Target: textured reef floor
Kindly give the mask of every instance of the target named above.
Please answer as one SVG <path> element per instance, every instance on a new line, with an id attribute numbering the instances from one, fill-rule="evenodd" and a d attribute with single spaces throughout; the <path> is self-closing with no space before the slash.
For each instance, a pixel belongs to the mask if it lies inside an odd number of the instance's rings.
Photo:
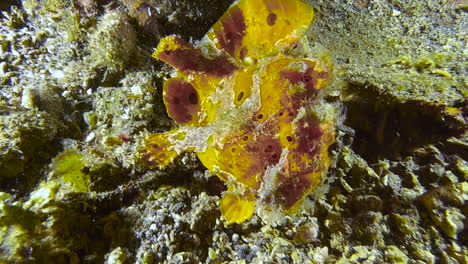
<path id="1" fill-rule="evenodd" d="M 343 120 L 335 129 L 335 143 L 328 148 L 331 164 L 324 183 L 305 199 L 301 212 L 288 215 L 259 212 L 243 224 L 228 224 L 221 215 L 219 204 L 226 187 L 223 182 L 206 170 L 194 153 L 185 152 L 163 169 L 145 167 L 138 152 L 148 134 L 168 131 L 177 127 L 166 112 L 162 95 L 164 81 L 172 76 L 173 69 L 150 56 L 161 38 L 174 34 L 191 43 L 197 43 L 233 2 L 229 0 L 74 0 L 7 0 L 0 3 L 0 190 L 0 263 L 327 263 L 468 263 L 468 221 L 467 52 L 468 3 L 463 0 L 428 1 L 308 0 L 315 12 L 315 19 L 303 40 L 313 54 L 326 53 L 333 63 L 333 75 L 323 99 L 332 104 L 341 104 Z"/>

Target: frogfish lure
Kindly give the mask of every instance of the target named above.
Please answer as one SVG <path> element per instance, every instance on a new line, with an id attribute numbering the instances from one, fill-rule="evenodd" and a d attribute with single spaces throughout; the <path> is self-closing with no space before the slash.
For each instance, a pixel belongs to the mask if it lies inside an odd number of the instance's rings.
<path id="1" fill-rule="evenodd" d="M 206 168 L 226 183 L 228 187 L 220 201 L 220 209 L 225 220 L 230 223 L 241 223 L 251 218 L 260 204 L 271 204 L 287 213 L 292 211 L 306 196 L 319 185 L 329 166 L 328 147 L 334 142 L 334 129 L 331 122 L 320 120 L 311 109 L 319 94 L 330 78 L 331 64 L 326 60 L 307 58 L 298 58 L 290 53 L 304 35 L 314 16 L 313 8 L 301 0 L 239 0 L 232 5 L 196 47 L 174 35 L 162 38 L 153 56 L 175 68 L 177 76 L 169 79 L 164 83 L 163 98 L 168 114 L 179 127 L 167 132 L 150 135 L 140 150 L 141 161 L 151 167 L 165 167 L 184 151 L 193 151 Z"/>

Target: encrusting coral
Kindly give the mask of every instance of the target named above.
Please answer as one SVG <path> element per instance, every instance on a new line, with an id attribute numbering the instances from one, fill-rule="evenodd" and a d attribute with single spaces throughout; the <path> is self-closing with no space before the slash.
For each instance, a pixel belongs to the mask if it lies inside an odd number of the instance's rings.
<path id="1" fill-rule="evenodd" d="M 253 215 L 257 203 L 277 204 L 287 212 L 292 211 L 301 200 L 321 183 L 323 175 L 329 167 L 328 147 L 334 142 L 333 120 L 318 117 L 312 106 L 320 100 L 319 92 L 324 88 L 331 75 L 331 63 L 326 59 L 297 58 L 291 52 L 298 44 L 313 19 L 314 13 L 312 7 L 299 0 L 248 1 L 241 0 L 232 5 L 229 9 L 212 28 L 197 48 L 174 35 L 162 39 L 153 56 L 173 66 L 177 71 L 177 77 L 168 79 L 164 86 L 164 100 L 168 114 L 180 127 L 170 131 L 149 136 L 144 147 L 140 151 L 143 162 L 152 167 L 165 167 L 184 151 L 194 151 L 205 167 L 227 183 L 228 187 L 220 203 L 223 216 L 230 223 L 242 223 Z"/>

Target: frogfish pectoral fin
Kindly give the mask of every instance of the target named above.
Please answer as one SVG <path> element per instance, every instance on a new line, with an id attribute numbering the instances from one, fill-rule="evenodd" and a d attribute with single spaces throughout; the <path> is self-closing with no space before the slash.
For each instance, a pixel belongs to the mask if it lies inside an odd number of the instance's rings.
<path id="1" fill-rule="evenodd" d="M 177 129 L 166 132 L 153 134 L 148 137 L 145 142 L 145 146 L 139 149 L 140 157 L 143 163 L 151 167 L 158 167 L 162 168 L 166 166 L 172 162 L 179 154 L 175 149 L 173 141 L 183 139 L 184 133 L 179 132 Z"/>
<path id="2" fill-rule="evenodd" d="M 251 218 L 254 212 L 255 208 L 255 200 L 243 197 L 237 194 L 226 192 L 220 201 L 220 205 L 221 213 L 228 223 L 241 223 Z"/>

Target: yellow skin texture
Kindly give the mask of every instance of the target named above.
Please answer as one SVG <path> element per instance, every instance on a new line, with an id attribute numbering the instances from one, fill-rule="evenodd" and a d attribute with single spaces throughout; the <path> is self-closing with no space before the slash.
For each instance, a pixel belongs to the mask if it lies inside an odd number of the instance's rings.
<path id="1" fill-rule="evenodd" d="M 161 40 L 153 56 L 173 66 L 177 71 L 178 76 L 167 80 L 164 86 L 164 100 L 169 115 L 180 127 L 167 132 L 150 135 L 140 152 L 142 161 L 152 167 L 165 167 L 184 151 L 195 151 L 203 165 L 227 184 L 228 188 L 220 202 L 220 207 L 223 217 L 230 223 L 241 223 L 251 218 L 258 203 L 267 203 L 279 206 L 287 212 L 292 211 L 320 182 L 329 165 L 328 146 L 333 143 L 333 126 L 328 122 L 319 121 L 310 108 L 330 77 L 330 63 L 308 58 L 294 58 L 287 54 L 299 41 L 312 21 L 314 15 L 312 7 L 300 0 L 241 0 L 233 4 L 230 8 L 211 29 L 198 49 L 174 35 Z"/>

